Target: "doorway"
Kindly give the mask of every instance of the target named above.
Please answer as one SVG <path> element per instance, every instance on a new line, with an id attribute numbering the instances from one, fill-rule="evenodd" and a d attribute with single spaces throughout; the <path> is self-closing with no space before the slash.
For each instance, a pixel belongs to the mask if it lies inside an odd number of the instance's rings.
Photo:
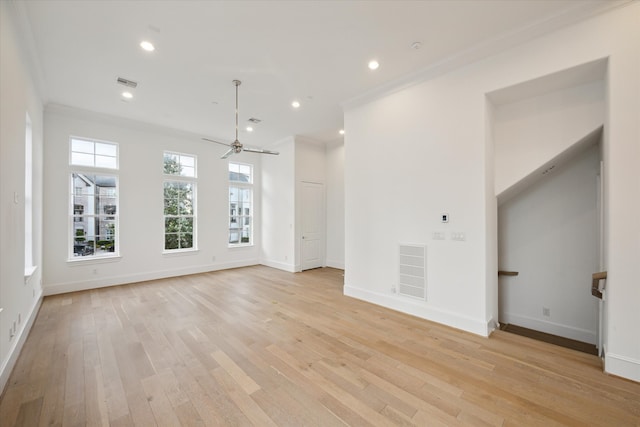
<path id="1" fill-rule="evenodd" d="M 591 274 L 600 270 L 600 199 L 599 190 L 600 156 L 599 134 L 583 142 L 567 156 L 556 158 L 546 164 L 537 178 L 508 199 L 500 202 L 498 209 L 498 246 L 499 270 L 512 272 L 512 275 L 500 275 L 498 281 L 499 320 L 505 330 L 593 353 L 598 342 L 599 316 L 598 300 L 590 294 Z"/>

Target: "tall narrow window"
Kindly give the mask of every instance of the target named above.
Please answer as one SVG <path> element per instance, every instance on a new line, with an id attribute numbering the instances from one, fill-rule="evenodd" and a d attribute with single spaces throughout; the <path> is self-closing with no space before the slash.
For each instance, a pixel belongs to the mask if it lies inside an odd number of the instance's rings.
<path id="1" fill-rule="evenodd" d="M 32 125 L 30 117 L 26 113 L 25 140 L 25 179 L 24 202 L 24 237 L 25 241 L 24 243 L 25 251 L 24 258 L 25 276 L 31 276 L 35 269 L 33 259 L 33 170 Z"/>
<path id="2" fill-rule="evenodd" d="M 70 176 L 70 204 L 69 209 L 70 215 L 70 259 L 89 259 L 101 257 L 111 257 L 119 255 L 119 242 L 118 175 L 112 171 L 118 169 L 118 145 L 113 143 L 71 137 L 70 160 L 72 169 Z"/>
<path id="3" fill-rule="evenodd" d="M 170 152 L 164 152 L 164 172 L 165 176 L 164 185 L 164 250 L 168 252 L 197 249 L 196 236 L 196 156 Z"/>
<path id="4" fill-rule="evenodd" d="M 253 218 L 253 182 L 252 165 L 246 164 L 235 163 L 229 162 L 229 238 L 228 242 L 230 246 L 253 245 L 253 232 L 252 228 Z"/>

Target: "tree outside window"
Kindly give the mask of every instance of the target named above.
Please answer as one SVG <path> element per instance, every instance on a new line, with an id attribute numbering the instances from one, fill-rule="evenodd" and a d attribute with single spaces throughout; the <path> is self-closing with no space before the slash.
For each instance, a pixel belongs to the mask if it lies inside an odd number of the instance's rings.
<path id="1" fill-rule="evenodd" d="M 165 240 L 164 247 L 165 251 L 186 250 L 195 249 L 195 223 L 196 219 L 195 210 L 195 156 L 175 153 L 164 152 L 164 175 L 172 175 L 181 178 L 174 180 L 165 180 L 164 185 L 164 232 Z"/>

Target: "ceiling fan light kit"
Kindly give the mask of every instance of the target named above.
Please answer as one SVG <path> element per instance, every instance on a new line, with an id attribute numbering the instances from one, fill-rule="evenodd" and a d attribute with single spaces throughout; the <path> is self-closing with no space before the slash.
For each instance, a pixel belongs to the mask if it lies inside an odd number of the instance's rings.
<path id="1" fill-rule="evenodd" d="M 236 97 L 235 120 L 235 138 L 234 142 L 230 144 L 203 137 L 202 139 L 211 142 L 215 143 L 229 147 L 229 148 L 221 157 L 221 159 L 225 159 L 234 154 L 238 154 L 244 151 L 263 154 L 267 154 L 278 155 L 279 152 L 268 150 L 260 149 L 256 148 L 246 147 L 239 141 L 238 136 L 238 116 L 239 112 L 238 103 L 238 88 L 241 84 L 241 81 L 236 79 L 232 81 L 236 88 L 235 91 Z"/>

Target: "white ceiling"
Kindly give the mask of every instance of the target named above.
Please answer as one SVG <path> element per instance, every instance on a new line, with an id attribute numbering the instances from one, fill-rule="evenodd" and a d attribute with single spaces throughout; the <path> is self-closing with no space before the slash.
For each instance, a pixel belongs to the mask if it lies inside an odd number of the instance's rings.
<path id="1" fill-rule="evenodd" d="M 343 127 L 342 103 L 382 87 L 389 87 L 421 72 L 449 62 L 458 64 L 474 59 L 474 53 L 488 54 L 626 2 L 602 0 L 500 0 L 362 1 L 170 1 L 14 0 L 32 36 L 27 41 L 36 53 L 30 59 L 39 66 L 45 101 L 159 125 L 231 142 L 234 135 L 234 79 L 240 79 L 240 140 L 248 145 L 264 146 L 291 135 L 302 135 L 322 141 L 339 140 L 338 130 Z M 139 82 L 133 100 L 126 102 L 120 97 L 124 87 L 115 83 L 118 76 Z M 243 130 L 250 117 L 263 119 L 250 134 Z M 138 45 L 143 39 L 155 43 L 155 53 L 144 52 Z M 373 73 L 366 66 L 372 57 L 380 62 L 380 68 Z M 295 98 L 303 105 L 296 111 L 290 106 Z M 411 43 L 422 42 L 421 49 L 411 49 Z"/>

